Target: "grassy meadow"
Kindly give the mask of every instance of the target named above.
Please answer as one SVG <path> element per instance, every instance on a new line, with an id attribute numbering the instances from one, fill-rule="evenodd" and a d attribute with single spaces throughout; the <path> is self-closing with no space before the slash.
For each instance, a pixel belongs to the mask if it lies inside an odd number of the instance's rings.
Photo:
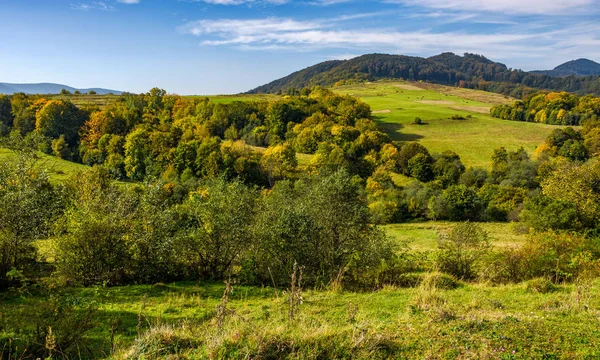
<path id="1" fill-rule="evenodd" d="M 380 82 L 341 86 L 333 89 L 338 93 L 357 96 L 370 105 L 381 128 L 395 140 L 400 142 L 417 141 L 433 152 L 454 151 L 459 155 L 466 166 L 490 167 L 493 150 L 502 146 L 509 150 L 515 150 L 522 146 L 531 154 L 546 138 L 555 126 L 531 123 L 513 122 L 492 118 L 489 114 L 490 108 L 495 105 L 509 103 L 513 100 L 502 95 L 467 89 L 463 89 L 423 83 L 395 82 Z M 465 120 L 451 120 L 452 115 L 461 115 Z M 417 117 L 423 120 L 423 125 L 412 124 Z"/>
<path id="2" fill-rule="evenodd" d="M 38 159 L 35 165 L 38 169 L 42 169 L 46 171 L 51 181 L 56 182 L 63 182 L 67 180 L 76 173 L 89 168 L 89 166 L 57 158 L 57 157 L 38 152 L 37 155 Z M 9 161 L 17 156 L 11 150 L 4 148 L 0 148 L 0 161 Z"/>
<path id="3" fill-rule="evenodd" d="M 383 226 L 383 228 L 389 236 L 399 242 L 404 243 L 413 251 L 435 251 L 437 248 L 437 242 L 439 235 L 447 232 L 456 224 L 452 222 L 440 221 L 430 221 L 428 222 L 420 222 L 393 224 Z M 519 232 L 509 223 L 479 223 L 480 226 L 487 232 L 493 246 L 500 247 L 517 247 L 524 243 L 527 239 L 527 235 Z"/>
<path id="4" fill-rule="evenodd" d="M 259 359 L 300 358 L 355 358 L 368 359 L 403 358 L 436 359 L 591 359 L 600 357 L 600 331 L 597 323 L 600 312 L 600 286 L 598 282 L 574 285 L 557 286 L 547 293 L 541 293 L 526 284 L 494 287 L 460 284 L 454 289 L 422 285 L 415 288 L 387 287 L 379 291 L 363 293 L 304 289 L 297 315 L 290 319 L 286 292 L 271 288 L 235 286 L 226 303 L 227 315 L 221 318 L 217 314 L 218 305 L 222 305 L 223 283 L 176 283 L 106 288 L 66 289 L 62 296 L 77 298 L 80 305 L 93 304 L 97 307 L 92 329 L 86 333 L 87 340 L 80 350 L 80 358 L 151 359 L 255 358 Z M 44 295 L 22 296 L 4 296 L 0 308 L 0 339 L 10 337 L 17 339 L 21 330 L 35 327 L 38 311 L 46 306 L 47 299 Z"/>

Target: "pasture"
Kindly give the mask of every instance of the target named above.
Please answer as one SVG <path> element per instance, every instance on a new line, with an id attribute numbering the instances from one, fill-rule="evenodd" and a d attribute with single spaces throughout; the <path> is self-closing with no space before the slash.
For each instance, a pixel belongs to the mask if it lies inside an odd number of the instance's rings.
<path id="1" fill-rule="evenodd" d="M 46 171 L 49 177 L 51 182 L 63 182 L 67 180 L 76 173 L 89 168 L 89 166 L 61 159 L 57 157 L 38 152 L 36 154 L 37 157 L 35 165 L 38 169 Z M 0 162 L 10 161 L 10 160 L 15 158 L 15 153 L 8 149 L 4 148 L 0 148 Z"/>
<path id="2" fill-rule="evenodd" d="M 124 359 L 129 358 L 173 358 L 190 359 L 213 358 L 408 358 L 465 359 L 477 358 L 500 359 L 539 359 L 596 358 L 600 355 L 600 331 L 597 325 L 600 306 L 600 283 L 556 286 L 550 293 L 539 293 L 526 284 L 489 287 L 478 285 L 458 284 L 458 288 L 413 288 L 387 287 L 374 292 L 349 292 L 305 289 L 302 294 L 303 300 L 295 317 L 290 318 L 286 293 L 269 287 L 235 286 L 227 301 L 227 315 L 218 322 L 217 309 L 222 302 L 223 284 L 204 282 L 175 283 L 106 288 L 102 287 L 65 289 L 62 296 L 75 302 L 75 312 L 92 305 L 96 310 L 91 329 L 86 331 L 79 351 L 81 357 Z M 34 330 L 48 304 L 48 296 L 34 293 L 29 297 L 3 293 L 0 305 L 0 341 L 7 338 L 17 339 L 10 346 L 19 346 L 19 331 Z M 55 328 L 56 337 L 66 329 Z"/>
<path id="3" fill-rule="evenodd" d="M 556 126 L 531 123 L 513 122 L 492 118 L 488 112 L 493 105 L 510 103 L 512 99 L 499 95 L 476 90 L 462 89 L 432 84 L 383 81 L 379 82 L 335 87 L 334 92 L 356 96 L 371 106 L 374 115 L 380 126 L 392 139 L 400 142 L 417 141 L 426 147 L 433 153 L 440 153 L 446 150 L 454 151 L 459 155 L 466 166 L 490 167 L 493 150 L 503 146 L 508 150 L 515 150 L 522 146 L 532 155 L 537 147 L 541 144 Z M 465 119 L 459 120 L 450 119 L 455 114 Z M 422 120 L 423 124 L 413 124 L 417 117 Z"/>

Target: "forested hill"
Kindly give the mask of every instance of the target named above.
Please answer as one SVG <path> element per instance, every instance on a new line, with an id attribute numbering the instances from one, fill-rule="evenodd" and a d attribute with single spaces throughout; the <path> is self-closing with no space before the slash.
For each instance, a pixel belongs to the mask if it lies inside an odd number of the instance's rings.
<path id="1" fill-rule="evenodd" d="M 372 81 L 380 79 L 399 79 L 430 82 L 447 85 L 471 88 L 501 93 L 521 98 L 539 89 L 567 91 L 576 93 L 600 95 L 600 77 L 595 76 L 581 77 L 555 77 L 510 69 L 506 65 L 492 61 L 482 56 L 468 53 L 463 56 L 459 56 L 452 53 L 444 53 L 430 58 L 413 57 L 400 55 L 374 54 L 365 55 L 348 60 L 329 61 L 312 66 L 249 91 L 249 93 L 273 93 L 290 91 L 318 85 L 325 86 L 354 81 Z"/>
<path id="2" fill-rule="evenodd" d="M 63 89 L 72 93 L 77 91 L 81 93 L 88 93 L 91 91 L 101 95 L 112 93 L 117 95 L 122 93 L 119 91 L 100 88 L 78 89 L 66 85 L 51 83 L 20 84 L 6 83 L 0 83 L 0 94 L 6 94 L 8 95 L 16 93 L 35 94 L 59 94 Z"/>
<path id="3" fill-rule="evenodd" d="M 596 76 L 600 75 L 600 64 L 596 62 L 586 59 L 579 59 L 570 61 L 558 66 L 552 70 L 540 71 L 533 71 L 533 73 L 540 74 L 544 74 L 550 76 L 556 76 L 560 77 L 569 76 Z"/>

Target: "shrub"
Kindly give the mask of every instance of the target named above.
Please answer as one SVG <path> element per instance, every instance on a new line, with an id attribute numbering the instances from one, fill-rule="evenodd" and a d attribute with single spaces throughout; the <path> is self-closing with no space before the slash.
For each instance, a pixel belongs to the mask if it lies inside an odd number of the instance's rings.
<path id="1" fill-rule="evenodd" d="M 461 115 L 457 114 L 453 115 L 452 115 L 450 119 L 455 120 L 465 120 L 465 117 Z"/>
<path id="2" fill-rule="evenodd" d="M 549 279 L 545 278 L 537 278 L 527 281 L 526 285 L 526 289 L 531 292 L 544 294 L 554 292 L 558 289 Z"/>
<path id="3" fill-rule="evenodd" d="M 181 249 L 182 261 L 193 275 L 216 279 L 222 279 L 227 275 L 233 274 L 233 267 L 238 266 L 253 247 L 253 235 L 251 231 L 254 223 L 255 203 L 257 195 L 256 191 L 237 181 L 229 183 L 223 177 L 207 181 L 196 191 L 191 193 L 188 199 L 176 210 L 181 220 Z"/>
<path id="4" fill-rule="evenodd" d="M 416 117 L 413 122 L 413 124 L 418 125 L 419 125 L 423 124 L 423 120 L 421 118 L 417 117 Z"/>
<path id="5" fill-rule="evenodd" d="M 476 277 L 477 273 L 476 267 L 480 261 L 481 257 L 489 251 L 490 244 L 487 233 L 478 225 L 474 223 L 467 222 L 458 224 L 448 233 L 441 236 L 439 243 L 440 252 L 438 253 L 437 262 L 440 270 L 453 275 L 460 279 L 470 280 Z"/>
<path id="6" fill-rule="evenodd" d="M 331 175 L 293 184 L 286 181 L 278 183 L 264 200 L 257 221 L 253 224 L 256 231 L 257 245 L 253 255 L 259 276 L 264 281 L 270 283 L 287 284 L 294 262 L 304 267 L 304 280 L 305 284 L 326 283 L 343 276 L 346 281 L 365 286 L 372 284 L 377 280 L 371 275 L 379 269 L 383 261 L 390 261 L 393 253 L 393 245 L 383 232 L 372 226 L 365 199 L 360 195 L 359 186 L 347 172 L 340 171 Z"/>

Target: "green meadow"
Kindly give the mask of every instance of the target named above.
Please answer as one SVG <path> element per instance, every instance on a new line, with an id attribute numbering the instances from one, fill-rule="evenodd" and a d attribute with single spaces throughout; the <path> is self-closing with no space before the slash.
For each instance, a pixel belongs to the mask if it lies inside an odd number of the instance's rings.
<path id="1" fill-rule="evenodd" d="M 263 359 L 336 358 L 387 359 L 391 358 L 446 359 L 590 359 L 600 357 L 600 330 L 598 323 L 600 304 L 600 283 L 555 286 L 549 293 L 541 293 L 527 284 L 490 287 L 457 283 L 446 288 L 425 287 L 403 288 L 389 286 L 375 292 L 347 292 L 305 289 L 296 315 L 290 319 L 286 292 L 268 287 L 248 287 L 235 285 L 226 302 L 227 315 L 218 320 L 217 309 L 222 304 L 223 284 L 186 282 L 106 288 L 101 287 L 65 289 L 62 298 L 76 299 L 80 309 L 91 303 L 97 308 L 91 328 L 79 350 L 80 358 L 97 357 L 119 359 L 167 359 L 250 358 Z M 35 329 L 47 304 L 48 296 L 34 294 L 29 296 L 3 295 L 0 307 L 0 337 L 17 339 L 10 346 L 19 347 L 19 332 Z"/>
<path id="2" fill-rule="evenodd" d="M 513 100 L 504 96 L 475 90 L 464 89 L 421 83 L 395 82 L 382 81 L 355 85 L 341 86 L 333 89 L 338 93 L 356 96 L 371 106 L 374 115 L 382 129 L 394 140 L 401 142 L 416 141 L 422 144 L 432 152 L 454 151 L 459 155 L 466 166 L 491 167 L 491 156 L 495 148 L 504 147 L 508 150 L 515 150 L 522 146 L 531 154 L 546 138 L 555 127 L 551 125 L 507 121 L 493 118 L 489 115 L 490 108 L 495 105 L 509 103 Z M 451 120 L 452 115 L 460 115 L 464 120 Z M 423 120 L 423 124 L 413 124 L 417 117 Z"/>
<path id="3" fill-rule="evenodd" d="M 57 158 L 57 157 L 39 152 L 36 154 L 37 158 L 35 166 L 39 169 L 46 171 L 51 181 L 56 182 L 63 182 L 67 180 L 76 173 L 89 168 L 89 166 Z M 4 148 L 0 148 L 0 162 L 10 161 L 16 157 L 15 153 L 8 149 Z"/>
<path id="4" fill-rule="evenodd" d="M 431 221 L 427 222 L 418 222 L 393 224 L 382 226 L 387 234 L 398 242 L 405 244 L 413 251 L 435 251 L 437 248 L 438 239 L 440 235 L 449 231 L 456 223 L 443 221 Z M 527 241 L 527 235 L 520 232 L 510 223 L 478 223 L 488 234 L 493 246 L 498 247 L 518 247 Z"/>

